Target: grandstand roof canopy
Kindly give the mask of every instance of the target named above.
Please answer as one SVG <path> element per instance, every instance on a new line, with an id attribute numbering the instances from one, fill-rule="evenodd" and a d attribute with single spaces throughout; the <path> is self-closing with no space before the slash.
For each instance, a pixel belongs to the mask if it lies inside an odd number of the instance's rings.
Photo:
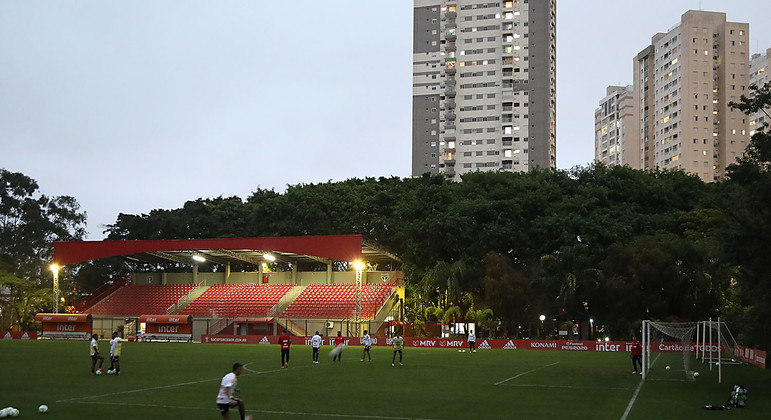
<path id="1" fill-rule="evenodd" d="M 397 257 L 370 244 L 365 243 L 361 235 L 329 235 L 324 236 L 271 237 L 163 240 L 101 241 L 62 241 L 54 243 L 53 263 L 60 266 L 109 257 L 123 257 L 137 262 L 154 263 L 170 261 L 186 264 L 194 264 L 193 256 L 203 257 L 208 262 L 218 264 L 242 262 L 260 264 L 266 261 L 266 254 L 275 257 L 276 261 L 299 262 L 363 261 L 369 263 L 383 263 L 399 261 Z"/>

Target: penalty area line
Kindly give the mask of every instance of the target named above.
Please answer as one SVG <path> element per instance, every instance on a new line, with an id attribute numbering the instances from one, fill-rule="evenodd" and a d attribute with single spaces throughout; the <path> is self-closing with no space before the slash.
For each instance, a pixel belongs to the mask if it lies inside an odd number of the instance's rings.
<path id="1" fill-rule="evenodd" d="M 324 417 L 347 418 L 368 419 L 391 420 L 440 420 L 442 419 L 407 417 L 398 417 L 371 415 L 349 414 L 306 412 L 283 411 L 247 409 L 247 412 L 266 414 L 276 414 L 307 417 Z M 138 403 L 105 402 L 95 401 L 64 401 L 69 403 L 82 404 L 109 405 L 115 406 L 138 407 L 177 409 L 195 410 L 216 411 L 216 407 L 209 408 L 201 407 L 166 405 Z"/>
<path id="2" fill-rule="evenodd" d="M 152 387 L 143 388 L 131 390 L 120 391 L 98 395 L 94 395 L 64 399 L 56 401 L 58 403 L 68 402 L 106 397 L 117 395 L 136 393 L 148 391 L 178 387 L 189 385 L 193 385 L 208 382 L 219 381 L 223 378 L 211 378 L 201 380 L 185 382 L 181 383 Z M 257 375 L 278 372 L 286 369 L 278 369 L 266 371 L 259 371 L 248 369 L 246 366 L 254 362 L 251 362 L 244 365 L 244 369 L 250 372 L 242 375 L 243 376 Z"/>
<path id="3" fill-rule="evenodd" d="M 553 363 L 546 365 L 527 371 L 506 379 L 498 382 L 494 384 L 496 386 L 504 383 L 510 380 L 515 379 L 524 375 L 555 365 L 561 362 L 558 361 Z"/>
<path id="4" fill-rule="evenodd" d="M 617 387 L 602 387 L 580 386 L 556 385 L 534 384 L 506 384 L 502 386 L 519 387 L 547 388 L 579 389 L 578 390 L 598 389 L 601 390 L 624 390 L 626 391 L 633 390 L 633 388 Z"/>

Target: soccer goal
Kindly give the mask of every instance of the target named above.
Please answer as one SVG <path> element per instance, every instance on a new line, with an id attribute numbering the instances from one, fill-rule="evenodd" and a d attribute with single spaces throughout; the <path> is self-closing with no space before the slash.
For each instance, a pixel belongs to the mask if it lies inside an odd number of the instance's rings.
<path id="1" fill-rule="evenodd" d="M 670 322 L 658 322 L 647 320 L 642 322 L 642 339 L 643 351 L 642 355 L 643 373 L 643 379 L 648 378 L 652 368 L 659 368 L 681 370 L 686 380 L 694 380 L 694 372 L 691 365 L 695 359 L 697 346 L 695 345 L 696 333 L 699 323 L 693 322 L 674 323 Z"/>
<path id="2" fill-rule="evenodd" d="M 703 364 L 708 364 L 710 370 L 717 369 L 718 373 L 718 381 L 722 384 L 722 366 L 727 365 L 743 364 L 742 362 L 736 359 L 735 351 L 737 344 L 733 335 L 725 322 L 721 322 L 719 317 L 716 322 L 710 318 L 708 321 L 701 321 L 698 326 L 697 333 L 697 358 Z"/>

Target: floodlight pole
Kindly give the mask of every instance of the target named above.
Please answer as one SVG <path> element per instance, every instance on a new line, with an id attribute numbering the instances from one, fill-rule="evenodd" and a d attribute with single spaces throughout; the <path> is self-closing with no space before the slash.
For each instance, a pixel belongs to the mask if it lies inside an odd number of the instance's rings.
<path id="1" fill-rule="evenodd" d="M 59 285 L 58 274 L 59 268 L 57 264 L 52 264 L 50 268 L 51 268 L 53 275 L 53 307 L 54 313 L 58 313 L 59 291 Z"/>
<path id="2" fill-rule="evenodd" d="M 355 264 L 356 282 L 356 300 L 355 317 L 357 333 L 359 333 L 359 326 L 361 315 L 361 294 L 362 286 L 363 268 L 363 264 L 359 263 Z"/>

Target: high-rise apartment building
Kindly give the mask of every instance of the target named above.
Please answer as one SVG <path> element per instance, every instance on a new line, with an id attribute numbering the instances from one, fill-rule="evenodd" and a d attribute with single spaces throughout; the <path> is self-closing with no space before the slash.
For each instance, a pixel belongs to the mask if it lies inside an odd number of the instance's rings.
<path id="1" fill-rule="evenodd" d="M 769 60 L 771 57 L 771 48 L 766 50 L 766 55 L 757 54 L 753 54 L 751 59 L 749 81 L 750 85 L 762 86 L 769 81 L 767 70 L 771 70 L 771 63 Z M 750 116 L 749 131 L 750 137 L 754 134 L 756 129 L 762 127 L 765 122 L 771 124 L 771 122 L 764 112 L 760 111 Z"/>
<path id="2" fill-rule="evenodd" d="M 599 107 L 595 111 L 595 161 L 602 162 L 608 165 L 627 165 L 635 168 L 639 166 L 640 157 L 637 103 L 634 98 L 633 85 L 626 86 L 609 86 L 606 91 L 606 95 L 599 103 Z"/>
<path id="3" fill-rule="evenodd" d="M 727 22 L 725 13 L 690 10 L 682 15 L 680 24 L 665 33 L 658 33 L 652 39 L 652 43 L 634 58 L 634 97 L 639 107 L 638 121 L 640 157 L 639 168 L 681 169 L 699 176 L 705 181 L 720 179 L 725 173 L 725 168 L 741 156 L 748 142 L 749 120 L 745 114 L 729 108 L 728 103 L 748 93 L 749 78 L 748 23 Z"/>
<path id="4" fill-rule="evenodd" d="M 471 0 L 414 0 L 412 175 L 417 177 L 425 173 L 443 174 L 449 179 L 458 180 L 464 172 L 494 170 L 527 171 L 534 167 L 556 168 L 556 0 L 515 0 L 507 1 Z"/>

